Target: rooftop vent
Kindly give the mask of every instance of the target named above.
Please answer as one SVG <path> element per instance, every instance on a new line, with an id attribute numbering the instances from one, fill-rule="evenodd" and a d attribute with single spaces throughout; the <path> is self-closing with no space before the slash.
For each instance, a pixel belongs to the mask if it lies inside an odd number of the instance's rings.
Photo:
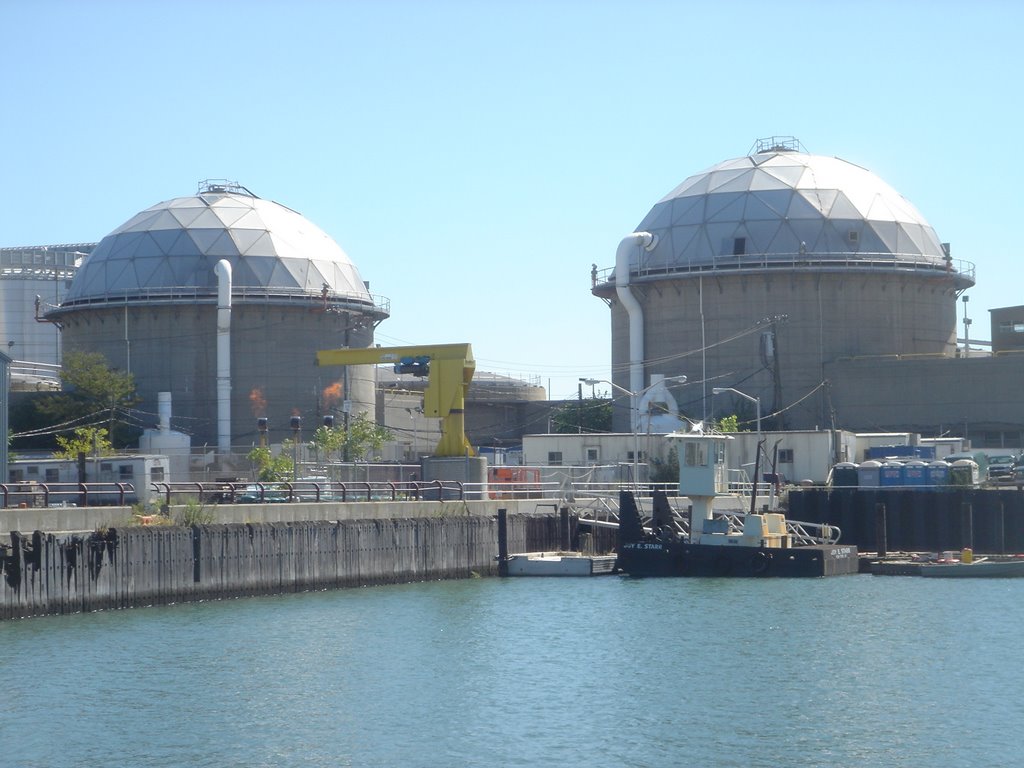
<path id="1" fill-rule="evenodd" d="M 763 138 L 756 140 L 754 146 L 749 154 L 758 154 L 774 152 L 783 152 L 792 151 L 794 152 L 805 151 L 800 142 L 796 137 L 790 136 L 770 136 L 772 137 Z"/>
<path id="2" fill-rule="evenodd" d="M 237 182 L 224 179 L 207 179 L 199 182 L 197 194 L 239 194 L 254 197 L 258 197 L 249 190 Z"/>

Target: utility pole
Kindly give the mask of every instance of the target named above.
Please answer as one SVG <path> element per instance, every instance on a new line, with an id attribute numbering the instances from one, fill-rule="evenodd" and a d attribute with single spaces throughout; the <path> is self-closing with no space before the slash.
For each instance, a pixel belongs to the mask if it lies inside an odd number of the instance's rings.
<path id="1" fill-rule="evenodd" d="M 578 385 L 578 434 L 582 434 L 583 410 L 582 399 L 583 401 L 582 387 L 583 385 L 581 381 Z"/>

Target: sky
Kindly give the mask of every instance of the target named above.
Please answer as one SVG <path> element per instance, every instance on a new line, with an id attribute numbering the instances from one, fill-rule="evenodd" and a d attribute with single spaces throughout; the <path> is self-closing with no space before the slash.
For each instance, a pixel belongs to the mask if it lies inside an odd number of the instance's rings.
<path id="1" fill-rule="evenodd" d="M 378 345 L 472 343 L 478 368 L 544 385 L 553 399 L 576 397 L 579 377 L 610 378 L 610 309 L 590 292 L 590 266 L 611 267 L 618 244 L 660 199 L 686 178 L 726 159 L 747 155 L 760 137 L 794 135 L 810 153 L 838 156 L 875 172 L 917 207 L 958 259 L 975 262 L 977 285 L 968 292 L 973 337 L 988 338 L 989 308 L 1024 304 L 1012 235 L 1023 211 L 1018 181 L 1024 112 L 1023 4 L 1014 0 L 846 2 L 674 2 L 578 0 L 459 2 L 220 1 L 0 0 L 0 246 L 96 242 L 140 211 L 164 200 L 194 194 L 203 178 L 229 179 L 304 215 L 338 242 L 375 293 L 390 299 L 391 315 L 375 331 Z"/>

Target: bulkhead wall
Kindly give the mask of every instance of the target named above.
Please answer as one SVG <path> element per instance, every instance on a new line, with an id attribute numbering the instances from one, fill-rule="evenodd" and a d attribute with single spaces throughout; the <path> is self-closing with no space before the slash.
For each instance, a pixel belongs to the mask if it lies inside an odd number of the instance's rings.
<path id="1" fill-rule="evenodd" d="M 699 419 L 706 415 L 739 412 L 753 420 L 753 405 L 725 394 L 712 398 L 712 387 L 731 387 L 760 398 L 763 416 L 784 407 L 786 429 L 809 429 L 830 424 L 830 408 L 827 389 L 822 386 L 824 364 L 837 359 L 870 355 L 915 356 L 922 355 L 951 356 L 955 355 L 956 295 L 952 279 L 941 274 L 865 271 L 858 273 L 795 271 L 725 275 L 718 273 L 632 283 L 631 288 L 644 310 L 645 384 L 652 374 L 686 375 L 689 383 L 674 392 L 684 414 Z M 629 348 L 629 320 L 621 304 L 612 297 L 612 364 L 616 383 L 628 388 Z M 629 411 L 624 407 L 615 410 L 615 429 L 629 430 Z M 774 349 L 761 337 L 774 328 Z"/>
<path id="2" fill-rule="evenodd" d="M 247 451 L 258 439 L 256 418 L 267 417 L 271 443 L 293 437 L 289 421 L 294 414 L 302 417 L 303 438 L 307 439 L 326 413 L 340 414 L 344 399 L 352 400 L 352 414 L 374 411 L 374 366 L 317 367 L 316 351 L 345 347 L 366 347 L 373 343 L 373 328 L 355 313 L 314 311 L 308 307 L 236 304 L 231 311 L 231 441 L 236 450 Z M 157 392 L 172 392 L 172 428 L 192 435 L 192 445 L 217 444 L 217 389 L 216 306 L 205 304 L 95 306 L 61 315 L 65 353 L 77 350 L 102 353 L 112 367 L 132 372 L 142 402 L 137 406 L 140 420 L 157 422 Z"/>

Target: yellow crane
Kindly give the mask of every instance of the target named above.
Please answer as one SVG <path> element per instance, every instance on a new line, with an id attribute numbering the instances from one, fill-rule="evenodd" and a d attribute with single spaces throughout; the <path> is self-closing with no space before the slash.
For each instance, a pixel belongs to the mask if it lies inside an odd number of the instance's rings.
<path id="1" fill-rule="evenodd" d="M 434 455 L 444 457 L 471 456 L 477 455 L 465 435 L 465 396 L 475 371 L 475 364 L 470 343 L 456 344 L 424 345 L 323 350 L 316 353 L 317 366 L 328 366 L 370 364 L 394 364 L 396 372 L 428 376 L 428 385 L 424 393 L 423 408 L 425 416 L 441 418 L 441 437 Z"/>

